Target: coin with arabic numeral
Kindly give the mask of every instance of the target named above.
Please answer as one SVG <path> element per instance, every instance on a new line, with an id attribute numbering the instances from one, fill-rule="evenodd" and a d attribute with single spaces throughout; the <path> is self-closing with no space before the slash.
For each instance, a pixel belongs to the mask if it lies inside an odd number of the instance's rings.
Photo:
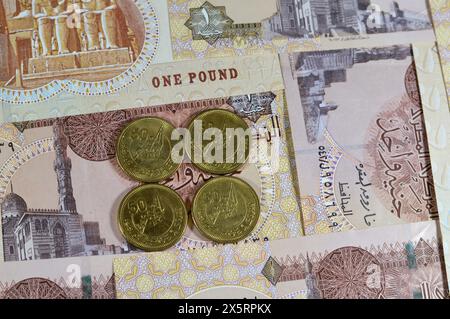
<path id="1" fill-rule="evenodd" d="M 249 184 L 240 179 L 232 177 L 218 177 L 206 183 L 196 194 L 192 206 L 192 216 L 195 224 L 198 229 L 204 236 L 213 241 L 224 244 L 229 243 L 236 243 L 248 237 L 252 232 L 256 226 L 260 216 L 260 204 L 258 195 Z"/>
<path id="2" fill-rule="evenodd" d="M 172 133 L 175 129 L 171 124 L 162 119 L 150 117 L 136 120 L 126 126 L 119 137 L 117 145 L 117 157 L 118 163 L 125 173 L 135 180 L 147 183 L 159 182 L 167 179 L 178 169 L 181 163 L 175 163 L 172 158 L 172 150 L 176 142 L 171 139 Z"/>
<path id="3" fill-rule="evenodd" d="M 227 175 L 235 172 L 247 162 L 250 152 L 251 133 L 249 135 L 249 127 L 243 119 L 234 113 L 230 111 L 222 109 L 215 109 L 206 111 L 201 113 L 192 120 L 188 127 L 191 138 L 191 145 L 188 154 L 193 164 L 203 171 L 213 174 L 220 175 Z"/>
<path id="4" fill-rule="evenodd" d="M 137 188 L 128 193 L 121 202 L 118 215 L 118 221 L 120 230 L 125 239 L 132 245 L 147 252 L 162 251 L 174 246 L 182 237 L 185 231 L 188 217 L 186 208 L 182 199 L 176 192 L 165 186 L 154 184 L 149 184 Z"/>

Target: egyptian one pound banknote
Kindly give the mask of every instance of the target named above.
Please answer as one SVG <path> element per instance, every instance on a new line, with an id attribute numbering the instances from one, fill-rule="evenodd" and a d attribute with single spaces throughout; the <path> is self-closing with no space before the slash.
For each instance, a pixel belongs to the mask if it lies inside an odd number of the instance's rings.
<path id="1" fill-rule="evenodd" d="M 258 141 L 258 147 L 268 151 L 251 159 L 233 175 L 242 179 L 252 186 L 259 198 L 261 210 L 260 218 L 250 238 L 255 239 L 275 239 L 302 236 L 301 217 L 292 180 L 291 166 L 288 156 L 284 118 L 285 113 L 284 94 L 283 90 L 244 95 L 177 103 L 152 107 L 147 107 L 8 124 L 4 128 L 5 142 L 1 143 L 0 166 L 0 197 L 1 201 L 3 254 L 5 261 L 14 261 L 128 253 L 136 250 L 121 237 L 117 224 L 117 214 L 120 202 L 127 192 L 138 185 L 123 173 L 116 160 L 116 140 L 126 124 L 136 119 L 147 117 L 157 117 L 167 121 L 177 128 L 186 127 L 194 117 L 205 110 L 222 109 L 232 112 L 245 121 L 252 131 L 252 139 Z M 183 199 L 189 209 L 194 195 L 203 184 L 214 177 L 186 161 L 169 179 L 162 183 L 176 191 Z M 212 245 L 195 228 L 190 220 L 189 228 L 177 248 L 184 249 Z"/>
<path id="2" fill-rule="evenodd" d="M 117 297 L 127 299 L 141 298 L 148 299 L 187 298 L 261 299 L 267 298 L 336 299 L 444 299 L 447 295 L 447 289 L 444 278 L 442 256 L 435 222 L 430 222 L 382 227 L 368 230 L 306 237 L 276 241 L 234 245 L 184 251 L 165 252 L 115 258 L 114 267 Z"/>
<path id="3" fill-rule="evenodd" d="M 106 0 L 99 6 L 95 0 L 78 1 L 60 0 L 56 7 L 49 0 L 37 1 L 4 0 L 0 6 L 0 99 L 3 110 L 2 122 L 37 119 L 74 114 L 67 111 L 70 104 L 85 105 L 81 113 L 92 112 L 91 101 L 96 100 L 104 104 L 113 100 L 112 96 L 123 94 L 137 94 L 149 76 L 158 70 L 158 65 L 176 60 L 192 60 L 200 58 L 229 56 L 339 48 L 351 45 L 381 45 L 435 40 L 426 0 L 379 0 L 375 1 L 331 0 L 309 1 L 287 0 L 266 0 L 262 7 L 259 0 Z"/>
<path id="4" fill-rule="evenodd" d="M 419 222 L 438 218 L 438 209 L 436 201 L 431 163 L 421 98 L 412 48 L 409 44 L 383 47 L 359 48 L 296 53 L 282 56 L 289 111 L 293 132 L 305 226 L 307 234 L 354 229 L 361 229 L 390 224 Z"/>

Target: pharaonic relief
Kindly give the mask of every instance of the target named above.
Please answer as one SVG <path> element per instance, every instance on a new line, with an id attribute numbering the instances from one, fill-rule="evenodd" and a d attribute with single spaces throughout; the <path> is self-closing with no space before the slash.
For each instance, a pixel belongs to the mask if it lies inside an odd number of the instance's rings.
<path id="1" fill-rule="evenodd" d="M 138 64 L 137 60 L 140 55 L 148 55 L 143 63 L 148 64 L 156 51 L 158 40 L 158 23 L 156 14 L 147 0 L 137 1 L 127 0 L 32 0 L 3 0 L 4 14 L 0 19 L 4 19 L 7 27 L 3 30 L 0 43 L 2 47 L 0 60 L 4 61 L 0 78 L 0 88 L 17 91 L 43 88 L 53 81 L 53 91 L 66 87 L 74 93 L 89 94 L 89 87 L 82 84 L 111 80 Z M 119 84 L 109 83 L 105 88 L 116 88 Z M 122 77 L 118 81 L 126 85 L 129 79 Z M 144 45 L 149 36 L 151 43 Z"/>

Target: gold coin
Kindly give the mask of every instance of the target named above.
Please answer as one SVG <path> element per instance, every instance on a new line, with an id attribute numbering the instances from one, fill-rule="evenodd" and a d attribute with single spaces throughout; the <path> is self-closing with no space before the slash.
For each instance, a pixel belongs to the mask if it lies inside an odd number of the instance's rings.
<path id="1" fill-rule="evenodd" d="M 124 237 L 129 243 L 138 248 L 148 252 L 161 251 L 170 248 L 180 241 L 185 231 L 188 217 L 186 208 L 181 198 L 176 192 L 165 186 L 154 184 L 149 184 L 137 188 L 128 193 L 122 201 L 119 208 L 118 220 L 120 230 Z"/>
<path id="2" fill-rule="evenodd" d="M 172 133 L 175 128 L 167 122 L 158 118 L 149 117 L 136 120 L 126 126 L 119 137 L 117 145 L 117 157 L 119 165 L 127 175 L 136 180 L 147 183 L 160 182 L 170 177 L 179 167 L 182 163 L 175 163 L 172 159 L 171 153 L 176 141 L 172 141 L 171 137 Z"/>
<path id="3" fill-rule="evenodd" d="M 260 208 L 259 197 L 251 186 L 245 182 L 237 178 L 231 177 L 218 177 L 206 183 L 196 194 L 192 206 L 192 216 L 195 224 L 199 231 L 206 237 L 218 243 L 236 243 L 248 237 L 252 232 L 256 226 L 260 215 Z"/>
<path id="4" fill-rule="evenodd" d="M 203 171 L 213 174 L 220 175 L 230 174 L 235 172 L 248 161 L 250 146 L 250 137 L 245 134 L 249 132 L 249 127 L 245 121 L 234 113 L 226 110 L 218 109 L 206 111 L 201 113 L 191 121 L 188 128 L 191 138 L 191 144 L 189 156 L 193 164 Z"/>

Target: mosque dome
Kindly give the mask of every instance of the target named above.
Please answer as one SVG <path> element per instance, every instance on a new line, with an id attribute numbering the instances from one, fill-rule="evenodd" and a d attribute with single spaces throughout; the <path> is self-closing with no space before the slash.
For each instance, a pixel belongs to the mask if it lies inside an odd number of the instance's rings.
<path id="1" fill-rule="evenodd" d="M 18 195 L 14 193 L 9 193 L 4 199 L 1 205 L 2 213 L 3 216 L 12 215 L 20 215 L 26 212 L 27 210 L 27 205 L 24 199 Z"/>

